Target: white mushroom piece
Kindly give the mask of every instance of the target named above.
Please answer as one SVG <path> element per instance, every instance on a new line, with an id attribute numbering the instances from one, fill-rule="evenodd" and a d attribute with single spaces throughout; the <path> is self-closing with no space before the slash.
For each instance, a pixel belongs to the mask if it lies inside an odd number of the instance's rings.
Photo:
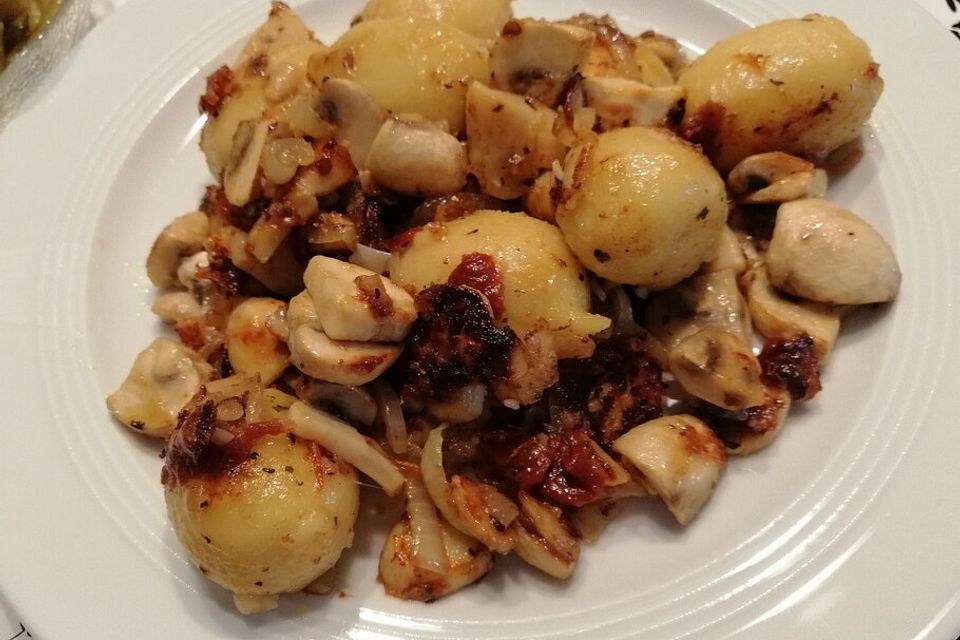
<path id="1" fill-rule="evenodd" d="M 828 180 L 826 171 L 816 167 L 812 162 L 779 151 L 750 155 L 738 163 L 730 172 L 727 181 L 731 191 L 740 202 L 747 204 L 775 204 L 805 198 L 819 198 L 825 196 Z"/>
<path id="2" fill-rule="evenodd" d="M 739 410 L 762 404 L 764 399 L 761 379 L 761 365 L 747 343 L 730 333 L 713 327 L 707 327 L 683 339 L 669 353 L 669 369 L 685 391 L 716 406 L 731 410 Z"/>
<path id="3" fill-rule="evenodd" d="M 347 147 L 354 165 L 358 171 L 363 171 L 369 150 L 385 119 L 384 111 L 372 96 L 358 83 L 346 79 L 336 78 L 326 78 L 320 83 L 317 98 L 318 110 L 321 116 L 336 127 L 335 136 L 338 141 Z"/>
<path id="4" fill-rule="evenodd" d="M 386 120 L 370 145 L 366 160 L 366 167 L 377 184 L 405 195 L 421 197 L 446 194 L 458 191 L 465 185 L 467 174 L 467 155 L 460 141 L 438 125 L 424 120 L 410 117 Z"/>
<path id="5" fill-rule="evenodd" d="M 235 373 L 243 375 L 259 375 L 262 384 L 269 387 L 289 365 L 289 351 L 284 341 L 286 330 L 284 319 L 286 304 L 282 301 L 270 298 L 250 298 L 239 304 L 230 314 L 225 329 L 225 343 L 230 363 Z"/>
<path id="6" fill-rule="evenodd" d="M 595 36 L 589 30 L 576 26 L 531 19 L 520 19 L 507 21 L 503 26 L 499 38 L 491 50 L 491 66 L 493 86 L 497 89 L 532 97 L 549 106 L 556 105 L 566 84 L 577 71 L 589 52 Z"/>
<path id="7" fill-rule="evenodd" d="M 805 199 L 786 203 L 780 206 L 766 258 L 766 265 L 771 283 L 779 289 L 803 298 L 833 305 L 856 305 L 891 301 L 899 290 L 901 274 L 896 258 L 890 246 L 873 227 L 852 212 L 822 199 Z"/>
<path id="8" fill-rule="evenodd" d="M 752 454 L 769 446 L 781 433 L 792 405 L 792 399 L 789 392 L 782 388 L 765 385 L 763 403 L 742 412 L 731 413 L 724 417 L 709 420 L 710 425 L 724 443 L 728 455 L 744 456 Z"/>
<path id="9" fill-rule="evenodd" d="M 643 483 L 661 498 L 679 523 L 686 525 L 696 516 L 712 493 L 726 462 L 726 452 L 723 444 L 708 426 L 694 416 L 682 414 L 662 417 L 635 427 L 614 442 L 613 449 L 632 465 L 640 475 Z"/>
<path id="10" fill-rule="evenodd" d="M 361 267 L 323 256 L 317 256 L 311 260 L 304 274 L 307 290 L 291 299 L 287 314 L 288 338 L 291 363 L 308 376 L 339 384 L 359 386 L 377 378 L 398 358 L 402 350 L 402 343 L 417 315 L 412 297 L 386 278 Z"/>
<path id="11" fill-rule="evenodd" d="M 115 418 L 135 432 L 154 437 L 167 438 L 176 426 L 178 414 L 211 375 L 213 369 L 188 348 L 172 340 L 159 338 L 136 357 L 130 372 L 118 390 L 109 396 L 106 401 L 108 409 Z"/>
<path id="12" fill-rule="evenodd" d="M 840 327 L 840 312 L 836 307 L 800 299 L 788 297 L 771 285 L 764 266 L 760 264 L 749 269 L 740 279 L 741 286 L 745 296 L 753 324 L 761 335 L 767 338 L 788 338 L 806 334 L 813 339 L 820 362 L 825 362 L 837 339 Z"/>
<path id="13" fill-rule="evenodd" d="M 490 88 L 475 81 L 468 89 L 466 103 L 466 123 L 470 169 L 486 193 L 497 198 L 508 199 L 519 197 L 527 191 L 541 171 L 550 167 L 564 156 L 566 150 L 553 132 L 557 114 L 552 109 L 518 95 Z"/>
<path id="14" fill-rule="evenodd" d="M 163 289 L 175 286 L 179 281 L 178 270 L 185 259 L 202 251 L 206 239 L 209 232 L 209 223 L 206 214 L 199 212 L 191 212 L 176 218 L 163 229 L 154 242 L 148 255 L 146 266 L 149 279 L 154 286 Z"/>
<path id="15" fill-rule="evenodd" d="M 676 85 L 653 87 L 644 83 L 623 78 L 605 77 L 583 78 L 582 88 L 587 106 L 595 110 L 602 129 L 607 130 L 615 128 L 643 125 L 664 125 L 671 113 L 675 111 L 684 95 L 684 90 Z"/>
<path id="16" fill-rule="evenodd" d="M 722 269 L 695 276 L 687 279 L 669 289 L 651 294 L 646 308 L 644 326 L 670 351 L 684 339 L 710 326 L 732 333 L 745 344 L 750 344 L 753 336 L 748 309 L 739 289 L 735 272 L 731 269 Z"/>

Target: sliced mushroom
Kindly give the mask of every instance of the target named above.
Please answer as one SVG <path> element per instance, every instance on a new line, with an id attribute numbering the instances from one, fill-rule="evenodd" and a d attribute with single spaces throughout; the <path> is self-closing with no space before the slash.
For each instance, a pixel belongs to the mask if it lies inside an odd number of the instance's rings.
<path id="1" fill-rule="evenodd" d="M 503 27 L 499 38 L 491 49 L 491 62 L 493 86 L 498 89 L 535 98 L 550 106 L 556 105 L 564 88 L 588 53 L 594 38 L 589 30 L 570 25 L 531 19 L 509 20 Z"/>
<path id="2" fill-rule="evenodd" d="M 745 409 L 762 403 L 761 365 L 747 344 L 731 333 L 712 327 L 708 327 L 683 339 L 671 350 L 669 359 L 670 371 L 687 393 L 728 410 Z"/>
<path id="3" fill-rule="evenodd" d="M 118 390 L 107 397 L 107 407 L 119 421 L 136 432 L 145 435 L 164 438 L 170 435 L 176 425 L 178 413 L 210 377 L 213 369 L 189 349 L 178 343 L 164 338 L 159 338 L 138 355 L 127 377 Z"/>
<path id="4" fill-rule="evenodd" d="M 634 47 L 634 61 L 637 67 L 641 81 L 648 86 L 657 87 L 668 87 L 675 84 L 676 78 L 669 66 L 667 60 L 660 56 L 666 49 L 663 42 L 655 43 L 639 38 L 632 39 Z"/>
<path id="5" fill-rule="evenodd" d="M 435 124 L 411 118 L 392 118 L 383 124 L 370 146 L 366 161 L 366 167 L 377 184 L 405 195 L 420 197 L 445 194 L 461 190 L 466 183 L 467 169 L 467 156 L 462 144 L 452 135 Z"/>
<path id="6" fill-rule="evenodd" d="M 376 101 L 361 85 L 349 80 L 337 78 L 325 78 L 319 87 L 318 106 L 323 118 L 336 126 L 336 139 L 347 147 L 354 164 L 359 171 L 364 170 L 369 151 L 385 120 L 385 112 Z"/>
<path id="7" fill-rule="evenodd" d="M 163 229 L 154 242 L 149 253 L 146 264 L 147 274 L 152 284 L 159 288 L 168 288 L 177 284 L 177 271 L 184 258 L 193 255 L 202 250 L 209 231 L 209 223 L 206 214 L 199 212 L 192 212 L 176 218 Z"/>
<path id="8" fill-rule="evenodd" d="M 316 327 L 303 325 L 290 332 L 288 345 L 291 353 L 290 362 L 298 369 L 311 377 L 339 384 L 358 386 L 371 382 L 384 373 L 400 356 L 403 346 L 398 344 L 333 340 Z"/>
<path id="9" fill-rule="evenodd" d="M 572 573 L 580 554 L 580 543 L 570 532 L 561 519 L 561 510 L 541 502 L 521 491 L 518 496 L 521 514 L 515 525 L 517 533 L 517 543 L 515 551 L 524 561 L 548 575 L 561 580 L 568 578 Z"/>
<path id="10" fill-rule="evenodd" d="M 512 199 L 524 194 L 542 170 L 549 168 L 563 157 L 565 149 L 552 130 L 557 116 L 553 110 L 528 99 L 474 82 L 468 88 L 466 102 L 466 122 L 470 167 L 485 192 L 497 198 Z"/>
<path id="11" fill-rule="evenodd" d="M 643 125 L 664 125 L 671 113 L 676 110 L 684 95 L 683 89 L 676 85 L 653 87 L 644 83 L 623 78 L 597 77 L 584 79 L 582 84 L 587 106 L 595 110 L 601 126 L 604 130 L 623 127 Z"/>
<path id="12" fill-rule="evenodd" d="M 768 338 L 786 338 L 805 334 L 811 336 L 815 343 L 818 356 L 822 362 L 827 359 L 837 339 L 840 327 L 840 312 L 836 307 L 789 297 L 774 288 L 770 283 L 764 266 L 760 264 L 750 269 L 741 277 L 740 281 L 749 308 L 752 321 L 758 332 Z"/>
<path id="13" fill-rule="evenodd" d="M 766 448 L 779 436 L 791 408 L 792 400 L 789 393 L 781 388 L 766 385 L 764 392 L 765 398 L 762 404 L 737 413 L 731 413 L 715 419 L 709 419 L 710 425 L 724 443 L 728 455 L 746 456 Z"/>
<path id="14" fill-rule="evenodd" d="M 680 524 L 687 524 L 696 516 L 711 494 L 726 463 L 726 452 L 723 444 L 708 426 L 694 416 L 682 414 L 659 418 L 635 427 L 614 442 L 613 449 L 631 463 L 641 475 L 644 482 L 661 498 Z"/>
<path id="15" fill-rule="evenodd" d="M 895 256 L 890 246 L 873 227 L 852 212 L 822 199 L 805 199 L 782 204 L 778 210 L 776 223 L 766 258 L 767 271 L 772 284 L 783 291 L 811 300 L 836 305 L 856 305 L 890 301 L 897 295 L 901 280 L 901 273 Z"/>
<path id="16" fill-rule="evenodd" d="M 825 171 L 817 168 L 810 162 L 783 152 L 776 151 L 753 155 L 744 159 L 733 168 L 728 176 L 728 185 L 739 201 L 748 204 L 767 204 L 780 203 L 803 198 L 822 197 L 826 192 L 828 179 Z"/>
<path id="17" fill-rule="evenodd" d="M 399 342 L 405 338 L 417 316 L 413 298 L 403 289 L 384 277 L 360 266 L 324 256 L 317 256 L 311 259 L 303 276 L 304 282 L 315 304 L 320 324 L 325 334 L 336 340 Z"/>
<path id="18" fill-rule="evenodd" d="M 645 314 L 645 324 L 651 334 L 661 342 L 669 352 L 683 339 L 707 327 L 715 327 L 728 331 L 739 338 L 745 344 L 750 344 L 752 337 L 749 312 L 737 285 L 737 280 L 734 271 L 726 269 L 694 276 L 669 289 L 655 293 L 649 298 Z"/>
<path id="19" fill-rule="evenodd" d="M 270 386 L 288 366 L 290 353 L 282 338 L 275 329 L 281 322 L 287 305 L 283 302 L 272 298 L 250 298 L 239 304 L 230 314 L 225 330 L 225 342 L 230 363 L 236 373 L 246 375 L 258 374 L 263 385 Z"/>
<path id="20" fill-rule="evenodd" d="M 313 406 L 330 413 L 341 415 L 352 422 L 368 426 L 373 425 L 378 413 L 378 407 L 377 402 L 367 390 L 361 387 L 336 384 L 315 379 L 300 375 L 285 377 L 285 380 L 296 393 L 299 398 Z"/>
<path id="21" fill-rule="evenodd" d="M 235 132 L 231 152 L 223 173 L 223 184 L 227 201 L 236 206 L 244 206 L 252 199 L 260 166 L 260 158 L 266 144 L 271 122 L 248 120 L 240 123 Z"/>

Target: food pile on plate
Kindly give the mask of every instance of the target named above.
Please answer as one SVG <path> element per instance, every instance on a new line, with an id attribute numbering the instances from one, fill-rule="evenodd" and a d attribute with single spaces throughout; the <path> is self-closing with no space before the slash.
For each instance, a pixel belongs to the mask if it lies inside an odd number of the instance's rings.
<path id="1" fill-rule="evenodd" d="M 172 526 L 202 573 L 232 592 L 241 612 L 273 609 L 281 592 L 330 592 L 336 562 L 353 541 L 364 475 L 404 507 L 383 545 L 378 578 L 391 596 L 429 601 L 463 588 L 491 571 L 495 554 L 516 554 L 533 568 L 562 581 L 572 574 L 584 543 L 596 540 L 614 513 L 635 497 L 660 500 L 682 525 L 691 522 L 707 502 L 730 456 L 753 454 L 777 439 L 793 404 L 813 399 L 848 309 L 893 300 L 901 282 L 892 249 L 864 219 L 827 199 L 829 169 L 856 161 L 856 141 L 884 86 L 867 45 L 836 19 L 815 15 L 757 26 L 721 42 L 692 62 L 674 39 L 658 33 L 624 34 L 612 17 L 581 14 L 559 22 L 514 17 L 508 0 L 371 0 L 340 40 L 323 45 L 288 7 L 278 2 L 235 62 L 210 74 L 199 107 L 207 116 L 200 144 L 213 178 L 197 211 L 176 218 L 160 233 L 146 261 L 150 279 L 160 290 L 152 309 L 177 335 L 157 339 L 138 356 L 126 381 L 106 401 L 116 419 L 139 434 L 165 439 L 162 479 Z"/>

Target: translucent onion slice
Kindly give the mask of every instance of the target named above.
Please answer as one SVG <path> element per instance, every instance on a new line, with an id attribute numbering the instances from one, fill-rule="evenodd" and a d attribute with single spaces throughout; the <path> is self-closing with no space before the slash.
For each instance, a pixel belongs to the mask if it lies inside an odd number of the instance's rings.
<path id="1" fill-rule="evenodd" d="M 515 550 L 524 561 L 552 577 L 563 580 L 571 575 L 580 554 L 580 542 L 572 536 L 560 519 L 560 510 L 540 502 L 523 492 L 518 495 L 523 516 L 517 526 L 517 543 Z"/>
<path id="2" fill-rule="evenodd" d="M 388 445 L 394 454 L 403 454 L 409 449 L 408 431 L 399 396 L 390 384 L 384 380 L 376 380 L 371 387 L 377 400 L 379 415 L 385 429 L 385 438 Z"/>
<path id="3" fill-rule="evenodd" d="M 406 506 L 412 538 L 411 560 L 417 567 L 445 576 L 450 571 L 443 541 L 440 521 L 436 509 L 420 479 L 408 477 L 405 484 Z"/>
<path id="4" fill-rule="evenodd" d="M 350 255 L 349 262 L 360 266 L 380 274 L 384 273 L 387 269 L 388 262 L 391 256 L 389 252 L 379 250 L 367 245 L 362 244 L 358 244 L 355 252 Z"/>
<path id="5" fill-rule="evenodd" d="M 312 408 L 302 402 L 296 402 L 289 408 L 289 417 L 293 424 L 292 432 L 296 435 L 316 442 L 351 464 L 379 484 L 389 496 L 397 495 L 402 489 L 405 481 L 404 477 L 392 461 L 384 454 L 373 440 L 361 434 L 352 426 L 330 415 Z"/>
<path id="6" fill-rule="evenodd" d="M 516 533 L 510 526 L 519 513 L 519 509 L 492 487 L 475 482 L 463 476 L 456 475 L 448 482 L 443 465 L 442 443 L 445 425 L 432 430 L 426 441 L 421 459 L 421 473 L 426 490 L 443 517 L 455 528 L 463 533 L 476 539 L 498 553 L 508 553 L 516 543 Z"/>

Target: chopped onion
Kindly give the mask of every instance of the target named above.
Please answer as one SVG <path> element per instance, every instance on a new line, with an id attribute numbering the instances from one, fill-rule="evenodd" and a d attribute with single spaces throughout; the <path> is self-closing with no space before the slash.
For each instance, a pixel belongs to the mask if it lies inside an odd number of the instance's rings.
<path id="1" fill-rule="evenodd" d="M 211 431 L 211 442 L 218 446 L 223 446 L 229 443 L 235 439 L 235 435 L 231 432 L 222 428 L 216 427 Z"/>
<path id="2" fill-rule="evenodd" d="M 361 434 L 352 426 L 330 415 L 312 408 L 302 402 L 296 402 L 289 408 L 289 417 L 293 422 L 293 434 L 316 442 L 354 466 L 379 484 L 389 496 L 397 495 L 403 487 L 405 481 L 404 477 L 394 463 L 381 451 L 374 441 Z"/>
<path id="3" fill-rule="evenodd" d="M 482 414 L 486 404 L 487 386 L 482 383 L 474 383 L 463 387 L 454 393 L 446 400 L 430 402 L 426 407 L 430 415 L 440 421 L 458 424 L 472 421 L 478 419 Z"/>
<path id="4" fill-rule="evenodd" d="M 349 258 L 349 262 L 361 266 L 374 272 L 380 274 L 384 273 L 387 269 L 389 260 L 392 255 L 388 252 L 379 250 L 367 245 L 362 244 L 358 244 L 355 252 Z"/>
<path id="5" fill-rule="evenodd" d="M 409 522 L 412 540 L 412 562 L 420 568 L 445 576 L 450 569 L 443 541 L 441 525 L 436 509 L 420 479 L 408 477 L 405 484 L 406 500 L 406 509 L 409 516 Z"/>
<path id="6" fill-rule="evenodd" d="M 443 465 L 442 442 L 445 425 L 432 430 L 425 445 L 421 460 L 421 474 L 428 493 L 439 511 L 452 526 L 461 532 L 480 541 L 492 550 L 501 553 L 508 553 L 516 543 L 516 533 L 509 527 L 518 514 L 518 508 L 491 486 L 475 482 L 461 475 L 456 475 L 448 482 Z"/>
<path id="7" fill-rule="evenodd" d="M 405 453 L 409 447 L 408 432 L 399 397 L 389 382 L 381 379 L 373 382 L 373 390 L 378 404 L 379 414 L 384 426 L 386 442 L 395 455 Z"/>

